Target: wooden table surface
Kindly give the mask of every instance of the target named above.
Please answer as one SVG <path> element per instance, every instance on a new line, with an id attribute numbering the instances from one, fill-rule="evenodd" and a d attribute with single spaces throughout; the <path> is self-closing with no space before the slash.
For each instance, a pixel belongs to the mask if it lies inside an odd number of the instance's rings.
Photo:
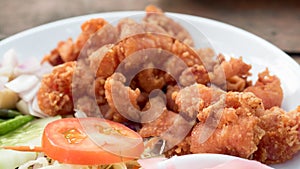
<path id="1" fill-rule="evenodd" d="M 152 4 L 161 8 L 165 11 L 182 13 L 195 15 L 212 19 L 227 23 L 241 28 L 257 35 L 267 40 L 289 54 L 300 64 L 300 0 L 254 0 L 250 1 L 238 0 L 225 0 L 221 1 L 201 0 L 0 0 L 0 39 L 3 39 L 18 32 L 43 24 L 53 21 L 70 17 L 94 13 L 113 11 L 136 10 L 143 10 L 148 4 Z"/>

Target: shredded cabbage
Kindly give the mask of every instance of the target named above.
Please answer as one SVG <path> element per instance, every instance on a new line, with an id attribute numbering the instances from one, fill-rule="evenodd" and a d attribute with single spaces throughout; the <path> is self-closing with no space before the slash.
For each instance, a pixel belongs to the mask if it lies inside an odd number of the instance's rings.
<path id="1" fill-rule="evenodd" d="M 27 169 L 32 166 L 33 166 L 34 169 L 41 166 L 42 167 L 48 166 L 49 164 L 48 160 L 44 157 L 40 157 L 35 160 L 31 160 L 20 166 L 19 165 L 19 169 Z"/>
<path id="2" fill-rule="evenodd" d="M 132 161 L 120 163 L 111 164 L 107 165 L 97 165 L 93 166 L 81 165 L 63 164 L 60 163 L 56 161 L 54 161 L 45 157 L 39 157 L 35 160 L 33 160 L 29 161 L 18 167 L 18 169 L 130 169 L 134 167 L 139 167 L 139 165 L 136 161 Z"/>

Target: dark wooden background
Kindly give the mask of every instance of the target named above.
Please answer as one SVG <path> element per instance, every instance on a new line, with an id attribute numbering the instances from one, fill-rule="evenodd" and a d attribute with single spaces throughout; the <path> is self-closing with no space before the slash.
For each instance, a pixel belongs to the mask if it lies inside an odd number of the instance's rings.
<path id="1" fill-rule="evenodd" d="M 225 0 L 221 1 L 213 0 L 0 0 L 0 40 L 21 31 L 30 28 L 53 21 L 70 17 L 94 13 L 113 11 L 136 10 L 143 10 L 146 5 L 151 4 L 155 5 L 161 8 L 165 11 L 182 13 L 195 15 L 212 19 L 227 23 L 244 29 L 261 37 L 272 43 L 287 53 L 300 63 L 300 0 L 254 0 L 250 1 L 246 0 Z"/>

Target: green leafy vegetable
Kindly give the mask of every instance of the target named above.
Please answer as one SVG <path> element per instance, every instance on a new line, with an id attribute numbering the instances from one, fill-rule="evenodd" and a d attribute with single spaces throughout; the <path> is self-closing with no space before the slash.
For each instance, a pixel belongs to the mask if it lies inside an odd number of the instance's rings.
<path id="1" fill-rule="evenodd" d="M 1 123 L 0 124 L 0 135 L 3 135 L 20 127 L 25 124 L 34 119 L 34 117 L 30 115 L 20 115 L 18 116 L 17 116 L 12 119 L 7 120 Z"/>

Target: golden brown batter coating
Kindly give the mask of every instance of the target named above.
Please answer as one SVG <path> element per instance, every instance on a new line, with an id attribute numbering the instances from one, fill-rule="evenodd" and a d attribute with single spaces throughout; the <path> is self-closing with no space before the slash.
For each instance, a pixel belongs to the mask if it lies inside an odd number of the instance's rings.
<path id="1" fill-rule="evenodd" d="M 283 92 L 281 87 L 281 83 L 278 77 L 270 75 L 269 70 L 267 69 L 263 72 L 258 74 L 258 79 L 254 86 L 250 86 L 244 90 L 247 92 L 251 92 L 255 94 L 258 97 L 262 99 L 265 108 L 268 109 L 275 106 L 279 106 L 280 108 L 283 98 Z"/>
<path id="2" fill-rule="evenodd" d="M 145 123 L 139 132 L 139 134 L 143 137 L 150 137 L 159 136 L 173 125 L 174 122 L 177 115 L 177 114 L 171 111 L 168 111 L 166 110 L 155 120 L 149 123 Z"/>
<path id="3" fill-rule="evenodd" d="M 184 117 L 188 119 L 192 119 L 196 118 L 197 114 L 204 108 L 209 106 L 212 102 L 218 101 L 220 96 L 223 92 L 220 90 L 212 87 L 208 87 L 204 85 L 200 84 L 195 84 L 190 86 L 189 86 L 182 89 L 177 92 L 173 92 L 172 96 L 175 101 L 175 102 L 178 107 L 179 112 L 181 112 Z"/>
<path id="4" fill-rule="evenodd" d="M 145 10 L 147 13 L 147 14 L 144 19 L 145 22 L 150 24 L 152 25 L 156 25 L 160 27 L 171 36 L 188 45 L 193 46 L 193 41 L 191 36 L 187 30 L 182 26 L 181 25 L 165 15 L 162 10 L 152 5 L 148 5 Z"/>
<path id="5" fill-rule="evenodd" d="M 54 116 L 59 114 L 63 115 L 65 114 L 69 114 L 73 112 L 73 104 L 71 86 L 72 82 L 72 78 L 76 64 L 76 62 L 68 62 L 66 63 L 58 66 L 53 69 L 52 73 L 45 75 L 43 79 L 42 80 L 41 86 L 37 94 L 38 102 L 38 104 L 41 110 L 45 113 L 51 116 Z"/>
<path id="6" fill-rule="evenodd" d="M 166 81 L 164 78 L 164 72 L 157 69 L 145 69 L 137 74 L 137 87 L 146 92 L 146 93 L 150 93 L 152 90 L 157 89 L 161 89 L 166 85 Z"/>
<path id="7" fill-rule="evenodd" d="M 159 50 L 164 50 L 169 52 L 175 55 L 184 61 L 188 67 L 197 64 L 202 65 L 201 59 L 200 59 L 195 51 L 191 48 L 183 43 L 169 36 L 159 34 L 151 33 L 147 33 L 145 34 L 138 34 L 124 39 L 119 42 L 113 46 L 103 58 L 103 59 L 99 66 L 102 69 L 98 69 L 97 76 L 106 77 L 110 76 L 115 70 L 122 60 L 129 56 L 135 52 L 145 49 L 153 48 Z"/>
<path id="8" fill-rule="evenodd" d="M 165 156 L 170 158 L 171 157 L 175 155 L 179 156 L 180 155 L 184 155 L 191 154 L 190 148 L 191 142 L 191 138 L 189 134 L 184 140 L 179 143 L 171 149 L 165 152 L 164 153 Z"/>
<path id="9" fill-rule="evenodd" d="M 99 30 L 107 23 L 104 19 L 100 18 L 96 18 L 98 19 L 92 19 L 85 22 L 81 25 L 81 29 L 82 31 L 75 42 L 73 42 L 72 38 L 67 39 L 69 40 L 64 41 L 60 41 L 57 45 L 57 47 L 44 57 L 42 62 L 48 62 L 52 65 L 54 66 L 67 62 L 76 60 L 81 50 L 87 41 L 93 34 Z"/>
<path id="10" fill-rule="evenodd" d="M 180 89 L 180 87 L 176 85 L 175 86 L 169 85 L 168 87 L 167 85 L 166 98 L 167 102 L 167 106 L 168 110 L 170 110 L 174 112 L 178 112 L 178 106 L 175 102 L 175 99 L 172 98 L 174 98 L 173 94 L 176 95 L 176 94 Z"/>
<path id="11" fill-rule="evenodd" d="M 139 121 L 140 119 L 139 109 L 140 109 L 137 101 L 140 94 L 140 90 L 138 89 L 133 90 L 129 87 L 124 85 L 126 79 L 122 74 L 118 73 L 115 73 L 105 81 L 105 85 L 104 86 L 106 99 L 109 105 L 112 109 L 114 113 L 119 115 L 113 115 L 114 119 L 112 120 L 120 122 L 126 121 L 129 119 L 133 121 Z M 125 102 L 128 100 L 130 102 Z"/>
<path id="12" fill-rule="evenodd" d="M 216 153 L 233 155 L 245 158 L 250 158 L 253 153 L 257 150 L 257 146 L 265 131 L 259 127 L 260 119 L 255 115 L 261 113 L 263 110 L 263 106 L 260 99 L 256 97 L 251 93 L 246 93 L 230 92 L 226 93 L 225 100 L 221 100 L 203 109 L 198 115 L 199 123 L 194 128 L 191 135 L 191 153 Z"/>
<path id="13" fill-rule="evenodd" d="M 190 67 L 189 67 L 184 70 L 179 78 L 179 81 L 182 86 L 189 86 L 195 83 L 203 84 L 205 85 L 209 83 L 210 81 L 208 73 L 206 69 L 203 65 L 197 65 L 197 64 Z"/>
<path id="14" fill-rule="evenodd" d="M 297 109 L 290 112 L 286 112 L 278 107 L 273 107 L 265 111 L 264 114 L 260 117 L 261 121 L 259 125 L 264 131 L 265 129 L 265 134 L 262 138 L 258 145 L 258 150 L 254 154 L 253 158 L 264 163 L 268 164 L 272 164 L 281 163 L 286 161 L 292 158 L 300 149 L 300 138 L 299 134 L 300 126 L 299 127 L 300 121 L 300 105 Z"/>
<path id="15" fill-rule="evenodd" d="M 241 57 L 239 58 L 232 58 L 231 57 L 229 61 L 226 61 L 224 56 L 221 53 L 218 57 L 220 64 L 216 64 L 214 67 L 213 72 L 210 76 L 212 83 L 213 83 L 225 90 L 230 91 L 242 91 L 241 89 L 241 85 L 237 85 L 237 87 L 235 90 L 233 83 L 232 85 L 233 82 L 237 83 L 241 83 L 240 81 L 244 81 L 242 83 L 245 84 L 243 87 L 248 87 L 245 85 L 248 84 L 247 79 L 248 76 L 252 74 L 249 72 L 251 68 L 251 65 L 247 64 L 243 61 Z M 236 79 L 233 81 L 232 77 Z M 239 81 L 235 82 L 237 80 L 239 80 Z"/>

